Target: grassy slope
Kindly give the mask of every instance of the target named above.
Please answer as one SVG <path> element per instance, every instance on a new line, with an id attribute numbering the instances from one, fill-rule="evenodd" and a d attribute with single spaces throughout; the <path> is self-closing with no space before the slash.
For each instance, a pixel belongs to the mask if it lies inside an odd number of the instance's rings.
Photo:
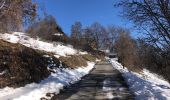
<path id="1" fill-rule="evenodd" d="M 6 73 L 2 75 L 0 75 L 0 87 L 9 86 L 17 87 L 18 86 L 22 86 L 28 83 L 34 82 L 38 82 L 43 79 L 47 77 L 50 73 L 47 69 L 48 62 L 47 58 L 43 57 L 43 56 L 45 53 L 41 51 L 31 49 L 19 44 L 14 44 L 6 42 L 2 40 L 0 40 L 0 72 L 4 71 L 5 69 Z"/>
<path id="2" fill-rule="evenodd" d="M 72 55 L 65 57 L 60 57 L 59 60 L 56 58 L 52 56 L 53 55 L 49 53 L 44 51 L 36 50 L 26 47 L 20 44 L 15 44 L 0 40 L 0 73 L 4 71 L 6 71 L 6 73 L 2 75 L 0 75 L 0 88 L 7 86 L 18 87 L 23 86 L 29 83 L 34 82 L 38 82 L 43 79 L 49 76 L 50 75 L 50 71 L 47 70 L 47 67 L 49 63 L 49 58 L 44 57 L 43 55 L 49 55 L 53 58 L 54 62 L 57 66 L 58 67 L 61 61 L 64 67 L 73 68 L 75 68 L 83 66 L 87 66 L 87 61 L 91 61 L 95 62 L 97 56 L 89 55 L 91 54 L 79 55 Z"/>

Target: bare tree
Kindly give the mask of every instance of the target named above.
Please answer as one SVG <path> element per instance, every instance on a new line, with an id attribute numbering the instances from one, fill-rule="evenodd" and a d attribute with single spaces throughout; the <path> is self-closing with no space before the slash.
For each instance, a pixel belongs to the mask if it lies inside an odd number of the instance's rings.
<path id="1" fill-rule="evenodd" d="M 138 42 L 138 49 L 141 61 L 142 61 L 142 66 L 144 66 L 148 68 L 153 70 L 153 69 L 158 71 L 155 72 L 160 73 L 164 76 L 170 80 L 169 70 L 170 68 L 170 48 L 170 1 L 168 0 L 122 0 L 115 6 L 122 7 L 123 7 L 123 15 L 131 21 L 133 21 L 136 25 L 138 27 L 143 31 L 145 37 L 139 40 L 143 40 Z"/>
<path id="2" fill-rule="evenodd" d="M 138 65 L 137 65 L 139 60 L 138 59 L 137 48 L 136 41 L 130 36 L 130 32 L 128 30 L 121 28 L 123 29 L 119 29 L 118 31 L 119 35 L 115 42 L 115 48 L 119 58 L 119 61 L 125 66 L 131 69 L 132 70 L 137 69 Z"/>
<path id="3" fill-rule="evenodd" d="M 59 38 L 56 37 L 60 37 L 65 36 L 65 35 L 61 28 L 57 23 L 54 17 L 49 15 L 50 16 L 47 16 L 43 19 L 39 20 L 41 21 L 36 22 L 29 26 L 27 30 L 25 31 L 28 33 L 33 37 L 37 37 L 37 36 L 43 39 L 53 41 L 59 41 Z"/>
<path id="4" fill-rule="evenodd" d="M 141 29 L 145 29 L 148 36 L 147 41 L 152 42 L 154 45 L 161 46 L 161 48 L 167 46 L 167 45 L 170 46 L 170 1 L 168 0 L 122 0 L 116 5 L 119 6 L 120 6 L 124 8 L 123 11 L 125 17 L 126 17 L 141 27 L 143 28 Z"/>
<path id="5" fill-rule="evenodd" d="M 100 23 L 96 22 L 94 23 L 90 26 L 83 29 L 82 34 L 82 38 L 86 40 L 86 42 L 89 42 L 87 43 L 93 47 L 93 48 L 98 49 L 110 49 L 111 41 L 112 37 L 114 37 L 113 35 L 114 33 L 111 29 L 111 27 L 107 29 L 107 28 L 101 25 Z"/>
<path id="6" fill-rule="evenodd" d="M 5 0 L 4 0 L 0 2 L 1 6 L 0 4 L 0 9 L 2 9 L 3 8 L 5 4 Z"/>
<path id="7" fill-rule="evenodd" d="M 108 34 L 106 28 L 99 23 L 97 22 L 93 23 L 90 27 L 91 31 L 91 34 L 94 40 L 97 44 L 97 49 L 102 48 L 104 48 L 106 45 L 108 41 L 107 42 L 108 38 L 107 40 L 108 36 Z"/>
<path id="8" fill-rule="evenodd" d="M 85 45 L 86 44 L 93 48 L 93 49 L 96 48 L 97 48 L 97 43 L 93 35 L 93 30 L 92 32 L 91 27 L 88 27 L 84 28 L 82 32 L 82 36 L 85 41 Z"/>
<path id="9" fill-rule="evenodd" d="M 114 50 L 115 41 L 117 40 L 119 33 L 119 29 L 121 28 L 117 27 L 113 26 L 115 25 L 109 25 L 107 28 L 108 35 L 109 33 L 107 40 L 108 38 L 109 45 L 108 43 L 109 49 L 112 53 Z"/>
<path id="10" fill-rule="evenodd" d="M 6 31 L 21 31 L 22 29 L 23 22 L 24 23 L 28 22 L 28 20 L 30 20 L 36 16 L 36 4 L 33 3 L 32 0 L 1 0 L 0 3 L 0 30 L 1 32 Z"/>
<path id="11" fill-rule="evenodd" d="M 73 26 L 72 24 L 71 31 L 71 38 L 75 39 L 79 41 L 80 41 L 81 36 L 82 32 L 82 26 L 81 22 L 75 22 Z"/>

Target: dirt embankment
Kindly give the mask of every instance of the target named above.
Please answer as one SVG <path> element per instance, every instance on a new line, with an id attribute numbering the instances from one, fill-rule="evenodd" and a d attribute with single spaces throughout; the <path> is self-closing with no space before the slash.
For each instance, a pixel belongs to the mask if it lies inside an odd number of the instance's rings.
<path id="1" fill-rule="evenodd" d="M 38 82 L 43 79 L 49 76 L 50 72 L 47 70 L 47 66 L 49 63 L 47 58 L 43 56 L 45 53 L 41 51 L 31 49 L 19 44 L 13 44 L 0 40 L 0 88 L 7 86 L 18 87 L 18 86 L 22 86 L 29 83 L 34 82 Z M 55 59 L 56 64 L 58 63 L 59 65 L 59 60 Z"/>
<path id="2" fill-rule="evenodd" d="M 1 40 L 0 41 L 0 88 L 2 88 L 6 86 L 14 87 L 18 87 L 23 86 L 30 83 L 35 82 L 39 82 L 43 79 L 48 77 L 52 71 L 47 69 L 47 66 L 53 69 L 54 67 L 57 68 L 60 66 L 60 60 L 62 63 L 62 67 L 73 68 L 73 69 L 78 67 L 87 66 L 87 61 L 91 61 L 95 62 L 97 57 L 98 58 L 101 56 L 97 55 L 88 54 L 82 55 L 72 55 L 65 57 L 60 57 L 59 60 L 51 55 L 54 55 L 47 52 L 38 50 L 31 49 L 20 44 L 14 44 Z M 50 57 L 44 56 L 45 55 L 50 55 Z M 51 65 L 55 65 L 56 66 L 51 66 Z"/>

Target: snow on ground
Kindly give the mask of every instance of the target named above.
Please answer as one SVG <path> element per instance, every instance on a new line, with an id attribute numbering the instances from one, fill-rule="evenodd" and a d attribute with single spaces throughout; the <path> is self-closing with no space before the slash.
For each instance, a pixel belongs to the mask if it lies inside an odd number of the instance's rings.
<path id="1" fill-rule="evenodd" d="M 136 73 L 128 70 L 126 67 L 123 70 L 123 66 L 119 63 L 116 61 L 112 59 L 109 61 L 112 63 L 113 67 L 119 70 L 122 74 L 130 88 L 130 90 L 134 92 L 136 96 L 136 100 L 170 100 L 170 84 L 162 78 L 159 76 L 148 71 L 149 70 L 144 69 L 142 74 Z"/>
<path id="2" fill-rule="evenodd" d="M 111 87 L 112 81 L 108 78 L 104 80 L 103 83 L 103 87 L 102 88 L 105 93 L 105 96 L 110 100 L 114 98 L 113 94 L 113 90 L 114 90 L 112 86 Z"/>
<path id="3" fill-rule="evenodd" d="M 88 62 L 88 66 L 86 67 L 80 67 L 76 69 L 67 69 L 69 68 L 63 69 L 59 69 L 61 68 L 56 69 L 56 73 L 52 73 L 49 77 L 41 81 L 39 84 L 35 83 L 29 84 L 24 87 L 16 88 L 17 89 L 7 87 L 2 89 L 0 89 L 0 100 L 38 100 L 46 95 L 46 93 L 54 93 L 58 94 L 61 88 L 62 90 L 63 86 L 66 86 L 75 82 L 81 79 L 81 77 L 82 77 L 90 72 L 91 69 L 93 68 L 94 64 L 93 62 Z"/>
<path id="4" fill-rule="evenodd" d="M 11 34 L 6 33 L 4 34 L 0 34 L 0 39 L 2 39 L 9 42 L 14 43 L 19 43 L 26 46 L 34 49 L 43 50 L 49 52 L 51 52 L 55 54 L 55 57 L 65 56 L 68 55 L 72 55 L 80 53 L 81 54 L 88 54 L 85 52 L 79 52 L 75 49 L 69 46 L 65 46 L 61 44 L 51 43 L 41 41 L 38 39 L 31 38 L 24 33 L 16 32 L 15 32 Z"/>
<path id="5" fill-rule="evenodd" d="M 8 70 L 3 70 L 5 71 L 0 72 L 0 75 L 2 75 L 8 72 L 6 71 Z"/>
<path id="6" fill-rule="evenodd" d="M 58 36 L 62 36 L 64 35 L 60 33 L 56 33 L 53 35 Z"/>
<path id="7" fill-rule="evenodd" d="M 60 68 L 61 66 L 62 68 L 62 64 L 60 64 L 59 68 L 54 69 L 50 69 L 56 66 L 54 65 L 56 64 L 52 64 L 48 66 L 47 65 L 48 70 L 54 70 L 52 71 L 56 73 L 51 73 L 51 75 L 47 78 L 43 80 L 39 83 L 35 83 L 27 84 L 26 86 L 18 88 L 14 88 L 6 87 L 2 89 L 0 89 L 0 100 L 38 100 L 46 95 L 46 93 L 54 93 L 58 94 L 60 90 L 61 89 L 65 86 L 69 85 L 81 79 L 81 77 L 82 77 L 90 72 L 90 71 L 94 66 L 94 62 L 88 62 L 88 66 L 86 67 L 80 67 L 76 69 Z M 63 56 L 79 54 L 87 54 L 87 52 L 82 52 L 77 50 L 70 46 L 65 46 L 61 44 L 63 43 L 50 43 L 41 41 L 38 39 L 31 38 L 24 33 L 16 32 L 12 33 L 14 34 L 7 34 L 9 33 L 1 34 L 0 35 L 0 39 L 13 43 L 18 43 L 26 46 L 30 48 L 41 50 L 49 52 L 54 53 L 54 56 L 58 58 L 58 57 Z M 3 72 L 0 72 L 0 75 L 2 75 L 6 72 L 5 71 L 1 71 Z M 49 57 L 51 56 L 45 55 L 43 56 L 45 57 Z"/>

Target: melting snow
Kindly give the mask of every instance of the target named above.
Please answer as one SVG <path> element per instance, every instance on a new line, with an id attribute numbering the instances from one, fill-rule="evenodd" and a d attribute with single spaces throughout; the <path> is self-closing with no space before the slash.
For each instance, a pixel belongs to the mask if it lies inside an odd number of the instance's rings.
<path id="1" fill-rule="evenodd" d="M 109 85 L 112 84 L 111 80 L 109 79 L 105 79 L 103 82 L 103 88 L 102 88 L 103 90 L 106 94 L 105 93 L 106 97 L 110 98 L 108 99 L 113 99 L 114 97 L 112 91 L 113 89 L 114 88 Z"/>
<path id="2" fill-rule="evenodd" d="M 136 95 L 136 100 L 170 100 L 170 84 L 162 78 L 161 77 L 157 75 L 152 73 L 145 69 L 143 70 L 143 74 L 136 73 L 128 70 L 126 67 L 123 70 L 123 66 L 119 63 L 116 61 L 112 59 L 109 61 L 112 63 L 113 67 L 119 70 L 123 75 L 123 76 L 128 84 L 132 92 L 133 91 Z"/>
<path id="3" fill-rule="evenodd" d="M 60 33 L 56 33 L 53 35 L 58 36 L 62 36 L 64 35 Z"/>
<path id="4" fill-rule="evenodd" d="M 54 53 L 57 58 L 61 56 L 71 55 L 78 54 L 79 52 L 75 49 L 69 46 L 61 45 L 63 44 L 50 43 L 41 41 L 38 39 L 31 38 L 24 33 L 16 32 L 12 33 L 14 34 L 7 34 L 9 33 L 1 34 L 0 35 L 0 39 L 2 39 L 9 42 L 14 43 L 19 43 L 26 46 L 34 49 L 43 50 L 45 51 Z M 80 52 L 81 55 L 82 54 L 87 54 L 87 52 Z"/>
<path id="5" fill-rule="evenodd" d="M 35 83 L 29 84 L 24 87 L 16 88 L 17 89 L 7 87 L 2 89 L 0 89 L 0 100 L 12 100 L 10 99 L 17 100 L 38 100 L 46 95 L 46 93 L 54 93 L 58 94 L 63 87 L 73 83 L 81 79 L 84 75 L 88 74 L 91 69 L 93 68 L 94 64 L 95 63 L 89 62 L 87 67 L 80 67 L 76 69 L 71 69 L 65 68 L 67 69 L 61 69 L 59 68 L 55 70 L 57 70 L 56 73 L 52 73 L 49 77 L 41 81 L 39 84 Z"/>
<path id="6" fill-rule="evenodd" d="M 0 75 L 3 75 L 9 71 L 7 70 L 5 70 L 1 72 L 0 71 Z"/>
<path id="7" fill-rule="evenodd" d="M 50 70 L 52 70 L 56 73 L 51 73 L 51 75 L 47 78 L 43 80 L 39 83 L 35 83 L 27 84 L 26 86 L 18 88 L 14 88 L 6 87 L 2 89 L 0 89 L 0 100 L 38 100 L 46 95 L 46 93 L 54 93 L 58 94 L 63 87 L 71 84 L 81 79 L 81 77 L 82 77 L 90 72 L 90 70 L 94 67 L 94 63 L 92 62 L 88 62 L 88 66 L 86 67 L 80 67 L 76 69 L 60 68 L 62 65 L 60 64 L 59 68 L 53 69 L 50 69 L 57 65 L 53 64 L 53 63 L 46 67 Z M 0 39 L 13 43 L 18 43 L 26 46 L 30 48 L 41 50 L 54 53 L 54 56 L 58 58 L 58 57 L 63 56 L 79 54 L 87 54 L 87 52 L 81 52 L 75 49 L 70 46 L 65 46 L 61 44 L 51 43 L 49 43 L 41 41 L 38 39 L 31 38 L 24 33 L 16 32 L 12 33 L 14 34 L 10 34 L 4 33 L 6 34 L 0 34 Z M 7 71 L 2 71 L 1 73 L 0 71 L 0 75 L 2 75 Z M 45 57 L 49 57 L 51 56 L 45 55 L 43 56 Z"/>

